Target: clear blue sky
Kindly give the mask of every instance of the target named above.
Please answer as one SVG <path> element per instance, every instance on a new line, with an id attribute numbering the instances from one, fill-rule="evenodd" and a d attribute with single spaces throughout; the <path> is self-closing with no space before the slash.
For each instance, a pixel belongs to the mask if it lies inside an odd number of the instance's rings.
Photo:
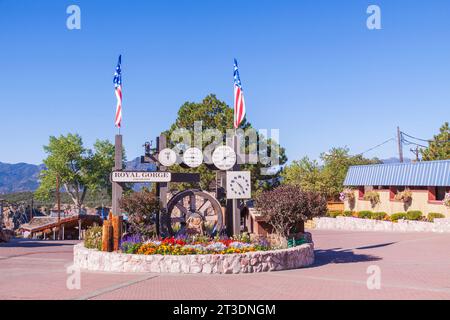
<path id="1" fill-rule="evenodd" d="M 129 160 L 141 154 L 143 142 L 152 138 L 175 121 L 177 109 L 186 101 L 198 101 L 211 92 L 231 105 L 233 92 L 232 81 L 233 57 L 238 59 L 246 99 L 248 120 L 257 128 L 280 128 L 280 142 L 286 149 L 290 161 L 308 155 L 313 158 L 334 146 L 348 146 L 353 153 L 358 153 L 394 136 L 397 124 L 406 132 L 422 138 L 430 138 L 450 114 L 450 1 L 380 1 L 338 0 L 328 1 L 269 1 L 255 0 L 227 1 L 142 1 L 47 1 L 0 0 L 1 126 L 0 161 L 40 163 L 45 156 L 42 148 L 49 136 L 78 132 L 89 147 L 98 138 L 112 140 L 116 131 L 113 125 L 115 102 L 112 78 L 118 54 L 123 54 L 123 129 L 124 141 Z M 366 27 L 366 10 L 369 4 L 379 4 L 382 14 L 382 30 L 369 31 Z M 66 25 L 66 7 L 75 3 L 81 7 L 81 30 L 67 30 Z M 396 155 L 395 143 L 391 142 L 367 155 L 385 158 Z"/>

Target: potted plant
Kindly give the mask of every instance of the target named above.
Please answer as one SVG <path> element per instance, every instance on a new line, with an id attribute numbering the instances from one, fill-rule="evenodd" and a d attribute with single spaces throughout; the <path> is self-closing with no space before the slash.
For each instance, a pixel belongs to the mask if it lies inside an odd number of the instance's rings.
<path id="1" fill-rule="evenodd" d="M 380 203 L 380 196 L 378 192 L 374 191 L 367 191 L 364 196 L 364 200 L 369 200 L 373 208 L 379 203 Z"/>
<path id="2" fill-rule="evenodd" d="M 450 193 L 446 193 L 444 198 L 443 203 L 447 208 L 450 208 Z"/>
<path id="3" fill-rule="evenodd" d="M 397 200 L 401 201 L 404 203 L 411 203 L 412 201 L 412 193 L 410 189 L 404 189 L 406 190 L 397 193 L 394 198 Z"/>

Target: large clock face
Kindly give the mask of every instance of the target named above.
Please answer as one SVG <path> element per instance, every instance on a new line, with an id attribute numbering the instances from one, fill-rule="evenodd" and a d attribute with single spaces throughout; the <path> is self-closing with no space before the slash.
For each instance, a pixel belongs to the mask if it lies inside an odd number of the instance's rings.
<path id="1" fill-rule="evenodd" d="M 214 164 L 218 169 L 223 170 L 228 170 L 232 168 L 236 162 L 236 154 L 232 148 L 228 146 L 220 146 L 215 149 L 215 150 L 212 155 L 212 160 Z"/>
<path id="2" fill-rule="evenodd" d="M 201 150 L 197 148 L 193 147 L 195 148 L 190 148 L 186 149 L 183 155 L 183 160 L 186 165 L 192 168 L 193 168 L 197 167 L 201 165 L 203 161 L 203 154 Z"/>
<path id="3" fill-rule="evenodd" d="M 249 171 L 228 171 L 226 176 L 227 192 L 227 199 L 247 199 L 251 198 L 251 177 Z"/>
<path id="4" fill-rule="evenodd" d="M 158 161 L 164 166 L 169 167 L 175 164 L 177 159 L 177 157 L 176 152 L 169 148 L 164 148 L 166 149 L 161 150 L 158 155 Z"/>

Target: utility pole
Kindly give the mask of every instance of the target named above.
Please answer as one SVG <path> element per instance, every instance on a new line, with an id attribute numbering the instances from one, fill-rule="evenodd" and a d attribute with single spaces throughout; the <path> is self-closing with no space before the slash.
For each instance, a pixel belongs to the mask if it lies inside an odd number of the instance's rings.
<path id="1" fill-rule="evenodd" d="M 402 138 L 402 134 L 399 127 L 397 127 L 397 137 L 398 145 L 399 159 L 402 164 L 404 162 L 403 155 Z"/>

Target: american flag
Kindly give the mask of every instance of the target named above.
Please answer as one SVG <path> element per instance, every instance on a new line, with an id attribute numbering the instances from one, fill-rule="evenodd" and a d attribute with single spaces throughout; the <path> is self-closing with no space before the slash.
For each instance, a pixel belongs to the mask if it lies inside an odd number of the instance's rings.
<path id="1" fill-rule="evenodd" d="M 119 55 L 118 62 L 115 73 L 114 74 L 113 82 L 115 87 L 115 93 L 117 100 L 116 112 L 115 117 L 115 125 L 119 128 L 121 127 L 122 113 L 122 88 L 121 67 L 121 55 Z"/>
<path id="2" fill-rule="evenodd" d="M 234 128 L 237 129 L 244 118 L 246 113 L 243 92 L 238 69 L 238 64 L 236 59 L 234 59 Z"/>

